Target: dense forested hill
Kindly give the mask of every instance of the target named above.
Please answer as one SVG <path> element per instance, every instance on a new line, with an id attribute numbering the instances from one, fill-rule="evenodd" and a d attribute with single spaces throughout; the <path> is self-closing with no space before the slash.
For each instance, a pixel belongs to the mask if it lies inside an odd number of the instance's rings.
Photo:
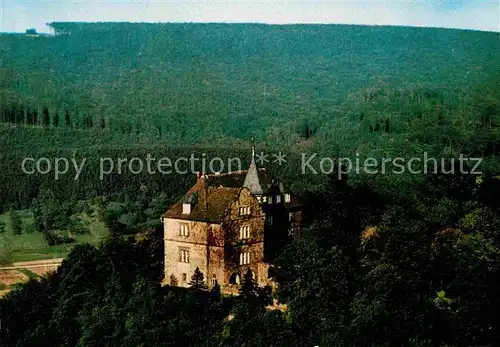
<path id="1" fill-rule="evenodd" d="M 245 346 L 441 346 L 500 345 L 500 326 L 497 318 L 500 307 L 500 180 L 500 106 L 500 42 L 498 33 L 419 28 L 325 25 L 53 23 L 60 36 L 0 35 L 0 264 L 36 253 L 46 256 L 87 239 L 97 245 L 101 234 L 113 236 L 98 246 L 76 245 L 56 273 L 20 286 L 0 301 L 0 346 Z M 249 272 L 244 278 L 239 297 L 221 297 L 219 290 L 204 291 L 203 277 L 194 273 L 189 291 L 167 286 L 160 288 L 164 257 L 159 216 L 193 184 L 194 173 L 151 174 L 114 171 L 100 178 L 100 159 L 163 157 L 237 157 L 248 164 L 252 136 L 259 151 L 287 153 L 287 165 L 267 164 L 303 200 L 303 231 L 276 261 L 271 274 L 279 285 L 274 298 L 288 305 L 286 312 L 266 310 L 271 298 L 268 291 L 256 287 Z M 427 156 L 445 159 L 447 165 L 426 174 L 380 174 L 318 175 L 301 172 L 301 155 L 317 153 L 331 160 L 338 158 L 423 158 Z M 45 158 L 54 165 L 57 157 L 87 162 L 77 180 L 73 168 L 56 179 L 53 173 L 24 174 L 20 166 L 25 157 Z M 451 161 L 462 156 L 483 159 L 482 178 L 459 171 Z"/>
<path id="2" fill-rule="evenodd" d="M 110 153 L 142 157 L 149 152 L 158 157 L 165 156 L 165 145 L 187 146 L 181 153 L 200 152 L 210 147 L 219 155 L 230 155 L 221 147 L 247 152 L 249 140 L 254 137 L 258 146 L 279 146 L 289 153 L 316 152 L 333 157 L 398 157 L 422 156 L 423 151 L 436 156 L 469 156 L 486 158 L 483 169 L 488 175 L 498 173 L 500 94 L 500 42 L 498 33 L 424 28 L 336 25 L 191 24 L 99 23 L 52 23 L 53 27 L 64 35 L 32 37 L 20 34 L 0 34 L 0 151 L 8 151 L 0 162 L 1 169 L 12 181 L 4 180 L 0 186 L 5 205 L 30 203 L 42 185 L 56 192 L 75 184 L 70 177 L 58 182 L 47 176 L 30 179 L 19 170 L 19 161 L 28 154 L 51 156 L 78 152 L 78 156 L 94 158 Z M 149 175 L 111 180 L 127 182 L 124 186 L 107 186 L 100 181 L 89 185 L 79 182 L 81 191 L 119 189 L 124 193 L 137 191 L 141 181 L 152 181 Z M 292 181 L 304 178 L 300 173 Z"/>
<path id="3" fill-rule="evenodd" d="M 418 113 L 424 105 L 471 105 L 471 99 L 484 98 L 500 75 L 500 41 L 497 33 L 442 29 L 337 25 L 186 24 L 78 23 L 54 23 L 53 27 L 71 34 L 52 37 L 32 37 L 21 35 L 0 35 L 1 63 L 1 92 L 3 104 L 21 103 L 24 109 L 39 108 L 38 124 L 53 123 L 58 112 L 57 126 L 65 125 L 65 116 L 83 127 L 109 127 L 116 130 L 148 132 L 170 139 L 197 140 L 216 137 L 268 140 L 290 139 L 290 135 L 302 134 L 308 124 L 321 135 L 332 135 L 332 127 L 339 127 L 335 120 L 356 112 L 365 112 L 368 119 L 401 116 L 403 106 L 411 104 L 413 113 Z M 362 129 L 370 131 L 367 123 Z M 293 135 L 291 141 L 301 139 Z"/>

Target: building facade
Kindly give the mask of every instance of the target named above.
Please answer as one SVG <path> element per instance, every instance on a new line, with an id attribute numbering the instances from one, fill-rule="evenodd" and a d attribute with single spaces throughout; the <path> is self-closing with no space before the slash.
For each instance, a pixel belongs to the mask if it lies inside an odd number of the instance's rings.
<path id="1" fill-rule="evenodd" d="M 175 204 L 163 215 L 165 258 L 165 284 L 187 287 L 196 268 L 202 272 L 209 288 L 219 284 L 223 292 L 234 292 L 238 290 L 240 282 L 246 272 L 250 269 L 258 285 L 272 284 L 267 273 L 273 259 L 285 245 L 289 243 L 300 226 L 301 206 L 281 182 L 269 178 L 266 171 L 256 167 L 253 152 L 249 170 L 229 173 L 202 175 L 198 174 L 196 182 L 183 198 Z"/>

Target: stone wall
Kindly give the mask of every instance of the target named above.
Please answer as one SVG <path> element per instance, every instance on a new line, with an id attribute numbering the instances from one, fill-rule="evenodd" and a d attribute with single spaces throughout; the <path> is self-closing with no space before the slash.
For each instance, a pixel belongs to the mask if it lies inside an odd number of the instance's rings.
<path id="1" fill-rule="evenodd" d="M 224 293 L 237 292 L 239 285 L 230 283 L 232 278 L 237 274 L 240 282 L 249 268 L 253 272 L 256 282 L 261 286 L 270 284 L 268 277 L 269 264 L 264 263 L 264 246 L 265 214 L 256 198 L 252 195 L 248 189 L 243 188 L 235 201 L 231 203 L 221 224 L 168 218 L 164 219 L 165 267 L 165 278 L 164 283 L 171 284 L 171 276 L 175 277 L 173 283 L 186 288 L 197 266 L 204 275 L 206 284 L 211 288 L 215 279 Z M 240 228 L 247 225 L 250 229 L 250 236 L 246 239 L 240 239 L 240 229 Z M 240 264 L 240 255 L 243 251 L 250 253 L 250 264 Z M 189 251 L 189 263 L 180 261 L 180 249 L 185 249 Z M 180 226 L 183 222 L 189 226 L 189 236 L 180 235 Z M 250 215 L 240 215 L 240 207 L 250 207 Z M 293 213 L 294 224 L 298 225 L 300 221 L 300 211 Z"/>
<path id="2" fill-rule="evenodd" d="M 205 276 L 208 272 L 208 245 L 207 241 L 210 224 L 204 222 L 200 222 L 165 218 L 164 223 L 165 267 L 165 283 L 174 285 L 176 280 L 178 286 L 187 286 L 197 266 Z M 180 224 L 188 224 L 189 236 L 180 236 Z M 189 252 L 189 262 L 182 262 L 180 252 L 182 248 Z M 176 278 L 171 282 L 172 275 Z"/>
<path id="3" fill-rule="evenodd" d="M 238 287 L 229 285 L 230 278 L 237 273 L 241 280 L 249 268 L 254 274 L 255 278 L 260 285 L 266 283 L 267 277 L 267 272 L 259 265 L 263 263 L 264 231 L 265 216 L 257 199 L 252 195 L 248 189 L 244 188 L 236 200 L 232 204 L 227 217 L 223 224 L 225 235 L 225 284 L 227 284 L 224 289 L 228 291 L 234 291 Z M 250 237 L 244 240 L 240 240 L 240 228 L 244 226 L 250 227 Z M 240 265 L 240 253 L 245 252 L 250 253 L 250 264 Z M 250 215 L 244 216 L 240 216 L 240 207 L 250 206 Z"/>

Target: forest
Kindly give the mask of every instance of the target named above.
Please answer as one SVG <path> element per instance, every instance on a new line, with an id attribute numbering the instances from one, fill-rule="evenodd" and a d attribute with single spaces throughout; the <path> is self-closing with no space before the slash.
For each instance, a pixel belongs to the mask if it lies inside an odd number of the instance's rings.
<path id="1" fill-rule="evenodd" d="M 497 106 L 500 46 L 497 33 L 425 28 L 335 25 L 287 25 L 170 23 L 158 24 L 136 23 L 52 23 L 53 28 L 70 34 L 53 36 L 33 37 L 22 34 L 0 35 L 0 122 L 56 128 L 103 129 L 113 132 L 136 133 L 154 138 L 155 142 L 185 143 L 242 139 L 293 144 L 308 136 L 308 128 L 323 140 L 331 137 L 340 142 L 345 142 L 339 135 L 344 131 L 364 136 L 375 133 L 399 133 L 413 127 L 429 126 L 454 120 L 462 126 L 489 125 L 490 108 Z M 390 126 L 376 125 L 388 119 Z"/>
<path id="2" fill-rule="evenodd" d="M 37 346 L 41 344 L 59 346 L 264 346 L 448 346 L 497 345 L 500 341 L 498 322 L 495 318 L 500 307 L 499 200 L 500 183 L 479 184 L 470 176 L 434 174 L 426 176 L 419 193 L 410 199 L 376 193 L 368 185 L 350 185 L 346 179 L 331 178 L 323 191 L 305 194 L 305 228 L 274 264 L 273 275 L 279 286 L 275 293 L 256 285 L 251 275 L 245 276 L 238 296 L 223 296 L 217 288 L 207 292 L 204 274 L 194 272 L 188 289 L 160 285 L 163 253 L 161 232 L 151 227 L 139 237 L 125 239 L 113 234 L 98 247 L 87 245 L 76 246 L 57 271 L 40 280 L 32 280 L 0 300 L 2 327 L 1 346 Z M 274 299 L 288 307 L 285 311 L 265 309 Z"/>
<path id="3" fill-rule="evenodd" d="M 148 23 L 50 23 L 58 35 L 0 34 L 0 241 L 40 236 L 45 248 L 65 247 L 66 257 L 59 270 L 40 280 L 33 279 L 0 298 L 0 346 L 441 346 L 500 345 L 500 328 L 495 317 L 500 308 L 500 40 L 499 33 L 444 29 L 375 26 Z M 238 158 L 248 166 L 252 145 L 259 152 L 287 154 L 286 166 L 270 162 L 262 165 L 291 188 L 303 204 L 303 230 L 273 264 L 273 275 L 279 289 L 258 288 L 250 275 L 243 280 L 239 296 L 224 296 L 216 289 L 208 291 L 203 273 L 193 273 L 189 290 L 162 285 L 163 242 L 159 216 L 188 190 L 195 180 L 195 174 L 112 173 L 100 179 L 99 158 L 187 157 L 204 153 L 207 157 Z M 336 158 L 412 158 L 427 155 L 451 162 L 461 156 L 482 159 L 480 175 L 440 172 L 414 175 L 349 173 L 345 176 L 304 174 L 300 170 L 303 153 Z M 86 166 L 77 180 L 71 175 L 25 174 L 20 165 L 26 157 L 86 160 Z M 19 252 L 0 243 L 0 264 L 8 264 L 19 257 Z M 287 305 L 287 310 L 269 310 L 272 301 Z"/>

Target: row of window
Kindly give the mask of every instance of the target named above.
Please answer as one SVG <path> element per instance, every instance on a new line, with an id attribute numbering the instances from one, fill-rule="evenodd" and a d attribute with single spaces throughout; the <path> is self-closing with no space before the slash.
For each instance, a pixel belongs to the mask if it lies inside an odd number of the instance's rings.
<path id="1" fill-rule="evenodd" d="M 242 216 L 250 215 L 250 206 L 243 206 L 239 208 L 239 215 Z"/>
<path id="2" fill-rule="evenodd" d="M 239 208 L 239 216 L 245 216 L 250 215 L 250 206 L 243 206 Z M 259 201 L 263 203 L 273 204 L 273 197 L 261 196 L 263 197 L 259 197 Z M 191 204 L 189 203 L 184 203 L 183 206 L 183 214 L 189 214 L 191 211 Z M 275 203 L 281 203 L 281 195 L 277 195 L 275 196 L 274 197 Z M 284 196 L 284 202 L 290 202 L 290 194 L 286 193 Z"/>
<path id="3" fill-rule="evenodd" d="M 190 253 L 188 249 L 184 249 L 182 248 L 180 249 L 179 250 L 179 261 L 183 263 L 189 263 L 190 261 Z M 250 264 L 250 252 L 244 252 L 240 253 L 240 265 L 245 265 Z"/>
<path id="4" fill-rule="evenodd" d="M 240 227 L 239 235 L 239 239 L 241 240 L 250 238 L 250 227 L 248 226 L 244 226 Z"/>
<path id="5" fill-rule="evenodd" d="M 272 215 L 268 215 L 267 217 L 267 221 L 268 225 L 273 225 L 274 222 L 273 217 Z M 288 221 L 291 222 L 293 218 L 293 216 L 291 212 L 288 215 Z"/>
<path id="6" fill-rule="evenodd" d="M 244 239 L 249 239 L 250 237 L 250 226 L 241 226 L 239 232 L 239 239 L 243 240 Z M 179 233 L 180 236 L 187 237 L 189 236 L 189 225 L 187 224 L 182 224 L 184 223 L 180 224 Z"/>
<path id="7" fill-rule="evenodd" d="M 250 214 L 250 207 L 248 206 L 243 206 L 239 208 L 239 215 L 241 216 L 245 216 Z M 264 196 L 263 196 L 259 198 L 259 202 L 271 204 L 273 203 L 273 197 Z M 290 194 L 286 193 L 285 195 L 284 193 L 284 202 L 288 203 L 289 202 L 291 201 Z M 275 203 L 281 203 L 281 195 L 278 195 L 274 196 L 275 200 Z"/>
<path id="8" fill-rule="evenodd" d="M 259 200 L 261 201 L 259 202 L 271 204 L 273 203 L 273 197 L 271 196 L 262 196 Z M 285 195 L 284 193 L 284 201 L 285 203 L 289 203 L 291 201 L 290 194 L 286 193 Z M 281 203 L 282 199 L 280 198 L 283 196 L 279 195 L 274 196 L 275 200 L 274 198 L 275 203 Z"/>
<path id="9" fill-rule="evenodd" d="M 241 226 L 239 232 L 239 239 L 242 239 L 241 240 L 250 238 L 250 227 L 248 226 Z M 181 223 L 179 229 L 179 235 L 184 237 L 188 237 L 189 235 L 189 224 L 185 223 Z M 273 217 L 274 216 L 270 215 L 267 217 L 267 221 L 268 225 L 273 225 Z M 292 221 L 292 213 L 289 213 L 289 221 Z"/>
<path id="10" fill-rule="evenodd" d="M 250 264 L 250 253 L 248 252 L 242 252 L 244 253 L 240 253 L 240 265 L 245 265 Z"/>

